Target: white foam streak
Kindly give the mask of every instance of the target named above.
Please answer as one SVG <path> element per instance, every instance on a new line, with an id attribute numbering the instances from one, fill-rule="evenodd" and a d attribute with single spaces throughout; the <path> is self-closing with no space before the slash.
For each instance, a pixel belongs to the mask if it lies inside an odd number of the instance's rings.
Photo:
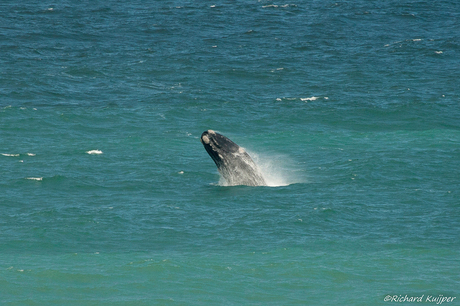
<path id="1" fill-rule="evenodd" d="M 1 155 L 8 157 L 19 157 L 21 154 L 24 155 L 23 153 L 19 154 L 20 153 L 13 153 L 15 154 L 9 153 L 1 153 Z M 36 156 L 36 154 L 32 153 L 26 153 L 27 156 Z"/>
<path id="2" fill-rule="evenodd" d="M 99 150 L 89 150 L 91 151 L 87 151 L 86 153 L 92 155 L 96 155 L 103 154 L 103 152 Z"/>
<path id="3" fill-rule="evenodd" d="M 319 99 L 319 97 L 313 96 L 314 97 L 304 98 L 300 98 L 300 100 L 305 102 L 306 101 L 314 101 L 318 99 Z"/>

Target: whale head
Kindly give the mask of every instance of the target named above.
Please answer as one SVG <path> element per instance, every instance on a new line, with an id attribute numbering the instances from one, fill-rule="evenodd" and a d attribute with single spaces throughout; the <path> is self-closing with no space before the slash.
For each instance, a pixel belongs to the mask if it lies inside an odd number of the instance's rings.
<path id="1" fill-rule="evenodd" d="M 238 145 L 226 137 L 212 130 L 208 130 L 203 132 L 201 136 L 201 141 L 205 148 L 208 153 L 214 161 L 218 167 L 225 164 L 229 162 L 229 159 L 231 159 L 232 155 L 244 149 L 239 147 Z"/>
<path id="2" fill-rule="evenodd" d="M 208 153 L 215 163 L 220 173 L 226 181 L 228 185 L 238 185 L 261 186 L 266 185 L 265 181 L 262 176 L 258 168 L 254 162 L 244 149 L 226 137 L 212 130 L 207 130 L 201 134 L 201 142 Z"/>

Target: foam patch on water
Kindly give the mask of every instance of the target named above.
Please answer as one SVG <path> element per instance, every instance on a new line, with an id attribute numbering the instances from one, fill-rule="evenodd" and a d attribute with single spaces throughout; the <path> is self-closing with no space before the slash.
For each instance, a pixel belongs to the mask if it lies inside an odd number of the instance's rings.
<path id="1" fill-rule="evenodd" d="M 318 101 L 316 100 L 323 98 L 321 99 L 327 100 L 330 98 L 326 96 L 320 97 L 322 96 L 313 96 L 311 97 L 303 97 L 299 98 L 293 97 L 288 97 L 276 98 L 276 101 L 296 101 L 301 100 L 299 101 L 305 102 Z"/>
<path id="2" fill-rule="evenodd" d="M 2 155 L 8 157 L 18 157 L 22 155 L 26 155 L 32 157 L 37 155 L 33 153 L 25 153 L 27 154 L 19 153 L 0 153 Z"/>
<path id="3" fill-rule="evenodd" d="M 272 4 L 268 5 L 262 6 L 262 8 L 284 8 L 293 7 L 297 7 L 297 5 L 295 4 L 287 4 L 281 5 Z"/>
<path id="4" fill-rule="evenodd" d="M 29 177 L 25 179 L 29 180 L 42 181 L 43 179 L 43 177 Z"/>
<path id="5" fill-rule="evenodd" d="M 98 155 L 103 154 L 103 152 L 99 150 L 89 150 L 91 151 L 87 151 L 86 153 L 92 155 Z"/>
<path id="6" fill-rule="evenodd" d="M 306 101 L 314 101 L 318 99 L 319 99 L 319 97 L 313 96 L 312 97 L 306 98 L 300 98 L 300 100 L 305 102 Z"/>

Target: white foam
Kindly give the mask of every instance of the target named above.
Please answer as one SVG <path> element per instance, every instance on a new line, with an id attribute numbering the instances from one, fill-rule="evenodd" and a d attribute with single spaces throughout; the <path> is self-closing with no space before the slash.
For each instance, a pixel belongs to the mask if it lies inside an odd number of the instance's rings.
<path id="1" fill-rule="evenodd" d="M 29 177 L 25 179 L 31 180 L 42 181 L 43 179 L 43 177 Z"/>
<path id="2" fill-rule="evenodd" d="M 262 8 L 277 8 L 279 7 L 283 8 L 287 8 L 292 6 L 293 7 L 297 7 L 297 5 L 293 4 L 289 4 L 279 5 L 272 4 L 268 5 L 262 6 Z"/>
<path id="3" fill-rule="evenodd" d="M 306 98 L 300 98 L 300 100 L 305 102 L 306 101 L 314 101 L 318 99 L 319 99 L 319 97 L 313 96 L 312 97 Z"/>
<path id="4" fill-rule="evenodd" d="M 15 154 L 7 153 L 1 153 L 1 155 L 9 157 L 16 157 L 20 156 L 20 154 L 16 154 L 15 152 Z M 36 156 L 36 154 L 30 153 L 26 153 L 28 157 L 29 156 Z"/>
<path id="5" fill-rule="evenodd" d="M 89 150 L 91 151 L 87 151 L 86 153 L 92 155 L 96 154 L 95 155 L 103 154 L 103 152 L 99 150 Z"/>
<path id="6" fill-rule="evenodd" d="M 313 96 L 311 97 L 304 98 L 286 97 L 280 98 L 276 98 L 276 101 L 295 101 L 300 99 L 300 101 L 306 102 L 310 101 L 314 101 L 319 99 L 322 98 L 317 96 Z M 327 100 L 330 98 L 325 96 L 323 99 Z"/>

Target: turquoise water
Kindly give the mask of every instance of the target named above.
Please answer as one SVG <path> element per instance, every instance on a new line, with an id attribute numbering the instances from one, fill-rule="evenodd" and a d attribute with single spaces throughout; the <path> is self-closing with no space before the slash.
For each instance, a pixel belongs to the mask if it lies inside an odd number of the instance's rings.
<path id="1" fill-rule="evenodd" d="M 457 297 L 447 305 L 458 305 L 460 300 L 460 122 L 460 4 L 456 1 L 217 1 L 213 2 L 173 1 L 140 2 L 88 1 L 78 4 L 71 1 L 17 3 L 9 0 L 0 4 L 0 227 L 0 305 L 394 305 L 386 296 L 423 296 L 424 305 L 428 296 Z M 216 167 L 198 139 L 207 128 L 217 130 L 248 150 L 273 187 L 222 186 Z"/>

